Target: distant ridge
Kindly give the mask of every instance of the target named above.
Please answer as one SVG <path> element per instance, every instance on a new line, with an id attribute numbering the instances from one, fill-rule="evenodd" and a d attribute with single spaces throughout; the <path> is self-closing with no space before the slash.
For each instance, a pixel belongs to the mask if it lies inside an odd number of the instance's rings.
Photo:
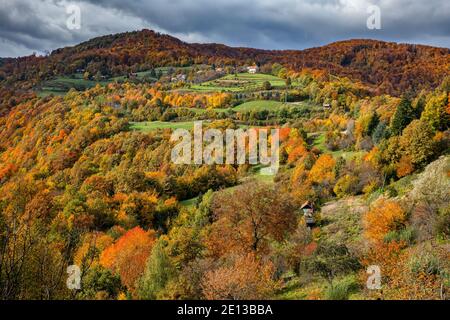
<path id="1" fill-rule="evenodd" d="M 399 95 L 406 91 L 418 91 L 422 89 L 431 89 L 439 85 L 443 78 L 450 73 L 450 49 L 420 45 L 402 44 L 373 40 L 357 39 L 335 42 L 324 46 L 301 50 L 268 50 L 230 47 L 222 44 L 209 44 L 187 43 L 171 36 L 144 29 L 145 30 L 103 36 L 91 39 L 72 47 L 61 48 L 53 51 L 48 57 L 37 57 L 33 56 L 17 58 L 0 59 L 0 78 L 5 84 L 17 81 L 27 81 L 34 83 L 50 78 L 56 75 L 70 74 L 92 65 L 99 70 L 115 75 L 158 66 L 181 66 L 199 63 L 234 65 L 242 65 L 250 63 L 257 63 L 261 64 L 278 62 L 293 70 L 299 71 L 306 68 L 323 70 L 337 76 L 344 76 L 377 88 L 380 93 Z"/>

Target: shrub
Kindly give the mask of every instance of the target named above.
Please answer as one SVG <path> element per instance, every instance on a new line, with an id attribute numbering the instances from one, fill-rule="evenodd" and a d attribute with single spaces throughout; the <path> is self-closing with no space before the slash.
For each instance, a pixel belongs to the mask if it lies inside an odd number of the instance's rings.
<path id="1" fill-rule="evenodd" d="M 359 181 L 357 177 L 355 176 L 349 175 L 347 174 L 340 178 L 337 182 L 333 189 L 334 193 L 339 197 L 343 197 L 349 195 L 353 195 L 357 194 L 358 190 L 358 185 Z"/>
<path id="2" fill-rule="evenodd" d="M 382 198 L 376 202 L 372 208 L 364 215 L 363 220 L 366 237 L 374 242 L 381 242 L 388 233 L 392 231 L 398 230 L 403 227 L 406 221 L 406 216 L 404 211 L 400 205 L 396 202 L 391 200 L 387 200 Z"/>
<path id="3" fill-rule="evenodd" d="M 325 294 L 326 299 L 329 300 L 348 300 L 350 295 L 355 292 L 359 289 L 359 285 L 355 278 L 352 276 L 353 277 L 348 277 L 343 279 L 337 283 L 333 286 L 329 287 Z"/>
<path id="4" fill-rule="evenodd" d="M 384 238 L 384 241 L 388 243 L 393 241 L 398 242 L 402 241 L 403 242 L 409 245 L 413 244 L 416 238 L 416 231 L 412 228 L 404 228 L 406 229 L 397 230 L 389 232 Z"/>
<path id="5" fill-rule="evenodd" d="M 435 221 L 434 226 L 434 230 L 436 235 L 445 239 L 448 239 L 450 235 L 450 207 L 447 207 L 447 208 L 441 211 L 438 215 Z"/>
<path id="6" fill-rule="evenodd" d="M 428 275 L 438 275 L 441 271 L 441 266 L 438 258 L 429 252 L 425 254 L 417 255 L 410 258 L 409 264 L 410 270 L 414 275 L 419 275 L 422 273 Z"/>

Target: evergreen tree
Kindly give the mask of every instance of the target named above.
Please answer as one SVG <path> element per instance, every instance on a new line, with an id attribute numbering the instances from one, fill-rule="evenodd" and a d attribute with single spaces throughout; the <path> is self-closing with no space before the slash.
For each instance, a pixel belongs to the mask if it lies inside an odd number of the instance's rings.
<path id="1" fill-rule="evenodd" d="M 381 123 L 380 121 L 374 130 L 372 135 L 372 139 L 375 144 L 379 144 L 383 139 L 388 139 L 390 135 L 389 129 L 386 123 L 387 122 L 382 121 Z"/>
<path id="2" fill-rule="evenodd" d="M 412 107 L 410 100 L 405 97 L 403 97 L 400 102 L 392 119 L 391 124 L 391 131 L 393 135 L 401 135 L 404 128 L 406 128 L 411 121 L 415 119 L 415 113 Z"/>
<path id="3" fill-rule="evenodd" d="M 369 122 L 367 129 L 367 135 L 371 136 L 370 135 L 372 134 L 379 123 L 380 120 L 378 114 L 375 112 L 372 116 Z"/>

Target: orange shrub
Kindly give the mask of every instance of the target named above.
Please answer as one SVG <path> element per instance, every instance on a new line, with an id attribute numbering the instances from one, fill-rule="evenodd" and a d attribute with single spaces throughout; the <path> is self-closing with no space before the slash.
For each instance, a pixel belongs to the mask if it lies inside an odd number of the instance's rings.
<path id="1" fill-rule="evenodd" d="M 363 218 L 366 238 L 373 242 L 380 242 L 384 240 L 385 235 L 391 231 L 398 229 L 398 227 L 404 224 L 406 219 L 405 212 L 397 202 L 391 200 L 387 200 L 382 198 L 375 203 L 371 209 L 367 212 Z"/>

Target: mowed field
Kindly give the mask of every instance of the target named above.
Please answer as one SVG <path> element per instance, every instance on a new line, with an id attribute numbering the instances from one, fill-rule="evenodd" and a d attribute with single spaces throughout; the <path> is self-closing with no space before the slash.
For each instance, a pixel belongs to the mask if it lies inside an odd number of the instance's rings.
<path id="1" fill-rule="evenodd" d="M 39 90 L 38 95 L 42 97 L 52 94 L 57 95 L 63 95 L 73 88 L 79 91 L 83 91 L 87 89 L 91 88 L 98 84 L 104 85 L 110 82 L 106 80 L 104 81 L 84 80 L 81 74 L 77 74 L 70 76 L 58 77 L 52 80 L 45 81 L 42 85 L 41 90 Z"/>
<path id="2" fill-rule="evenodd" d="M 131 122 L 129 129 L 131 130 L 143 132 L 149 132 L 154 130 L 163 129 L 169 129 L 173 130 L 180 129 L 185 129 L 189 130 L 193 129 L 194 125 L 194 121 L 176 122 L 152 121 L 150 122 Z M 255 126 L 243 124 L 239 124 L 238 127 L 242 129 L 257 128 L 261 128 L 261 126 Z M 202 121 L 204 126 L 210 122 L 208 121 Z"/>
<path id="3" fill-rule="evenodd" d="M 254 91 L 262 88 L 262 86 L 265 81 L 269 81 L 274 89 L 280 89 L 285 87 L 285 80 L 272 75 L 264 74 L 258 74 L 240 73 L 236 75 L 231 74 L 215 80 L 205 82 L 200 84 L 192 85 L 189 90 L 191 91 L 210 92 L 233 92 Z"/>
<path id="4" fill-rule="evenodd" d="M 103 85 L 117 81 L 127 81 L 128 79 L 124 76 L 113 77 L 99 81 L 91 80 L 85 80 L 82 73 L 76 73 L 70 76 L 61 76 L 54 79 L 43 82 L 39 91 L 37 92 L 38 96 L 43 97 L 51 94 L 58 95 L 63 95 L 68 92 L 72 88 L 81 91 L 91 88 L 98 84 Z M 188 71 L 194 67 L 192 66 L 188 67 L 163 67 L 155 68 L 155 72 L 161 72 L 163 76 L 168 74 L 169 68 L 177 72 L 178 70 Z M 151 71 L 142 71 L 136 73 L 136 80 L 142 80 L 145 78 L 153 81 L 157 81 L 157 79 L 150 76 Z M 199 67 L 206 67 L 203 65 L 199 65 Z"/>
<path id="5" fill-rule="evenodd" d="M 268 111 L 275 110 L 286 104 L 283 103 L 278 101 L 268 100 L 256 100 L 254 101 L 246 102 L 233 108 L 234 111 L 239 112 L 261 111 L 268 110 Z"/>
<path id="6" fill-rule="evenodd" d="M 194 121 L 178 122 L 169 122 L 157 121 L 153 121 L 151 122 L 134 122 L 130 123 L 130 129 L 139 131 L 146 132 L 159 129 L 170 129 L 174 130 L 179 129 L 185 129 L 189 130 L 193 128 Z"/>

